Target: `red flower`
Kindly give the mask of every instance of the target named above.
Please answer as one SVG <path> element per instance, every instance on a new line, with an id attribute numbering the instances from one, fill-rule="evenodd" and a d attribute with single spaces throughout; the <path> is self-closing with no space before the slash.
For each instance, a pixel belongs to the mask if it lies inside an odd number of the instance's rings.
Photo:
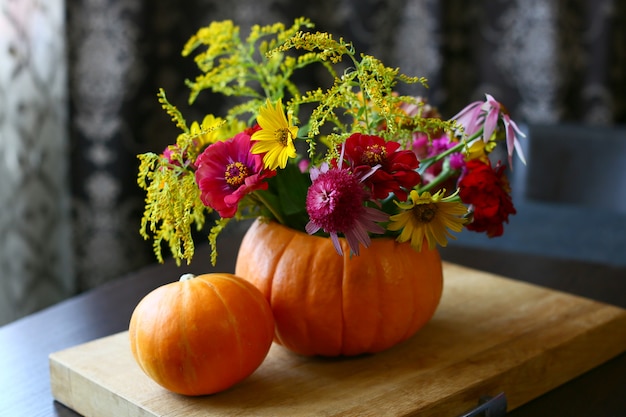
<path id="1" fill-rule="evenodd" d="M 350 164 L 353 173 L 359 177 L 364 177 L 363 183 L 370 188 L 373 199 L 384 199 L 393 192 L 400 201 L 405 201 L 408 195 L 408 191 L 418 184 L 421 179 L 419 174 L 416 170 L 419 165 L 416 155 L 412 150 L 398 150 L 401 144 L 391 141 L 386 141 L 382 138 L 377 136 L 355 133 L 348 138 L 345 143 L 345 155 Z M 376 170 L 371 175 L 367 176 L 373 168 Z"/>
<path id="2" fill-rule="evenodd" d="M 466 226 L 470 230 L 481 232 L 486 232 L 489 237 L 501 236 L 503 232 L 503 223 L 508 221 L 509 214 L 516 214 L 509 191 L 508 181 L 504 173 L 505 166 L 498 165 L 494 170 L 488 163 L 470 159 L 467 163 L 467 174 L 459 181 L 460 196 L 463 202 L 472 205 L 473 215 L 473 221 Z"/>
<path id="3" fill-rule="evenodd" d="M 276 171 L 263 171 L 262 155 L 255 155 L 250 152 L 251 146 L 250 134 L 253 132 L 249 129 L 228 140 L 215 143 L 206 148 L 196 161 L 198 168 L 196 172 L 196 181 L 201 192 L 201 199 L 203 203 L 217 211 L 222 218 L 229 218 L 234 216 L 238 208 L 238 203 L 246 194 L 259 189 L 267 189 L 268 185 L 264 180 L 276 174 Z"/>

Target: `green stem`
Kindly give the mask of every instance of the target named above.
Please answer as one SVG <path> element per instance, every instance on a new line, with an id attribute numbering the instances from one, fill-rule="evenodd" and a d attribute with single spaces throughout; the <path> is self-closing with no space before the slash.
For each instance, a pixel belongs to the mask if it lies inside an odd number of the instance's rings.
<path id="1" fill-rule="evenodd" d="M 422 192 L 429 191 L 443 183 L 457 173 L 459 171 L 448 169 L 444 169 L 430 182 L 422 187 L 419 188 L 420 195 Z"/>
<path id="2" fill-rule="evenodd" d="M 268 202 L 261 194 L 257 192 L 254 192 L 250 194 L 250 196 L 256 199 L 264 206 L 266 207 L 278 222 L 282 224 L 286 224 L 286 222 L 282 216 L 281 216 L 279 211 Z"/>
<path id="3" fill-rule="evenodd" d="M 358 61 L 353 53 L 348 52 L 347 54 L 349 58 L 350 58 L 354 65 L 355 70 L 357 73 L 356 77 L 358 89 L 363 93 L 361 98 L 364 117 L 364 121 L 365 125 L 369 127 L 369 107 L 367 102 L 367 98 L 363 88 L 362 73 L 359 71 L 361 67 Z"/>
<path id="4" fill-rule="evenodd" d="M 482 135 L 483 129 L 481 128 L 469 138 L 464 140 L 459 141 L 456 145 L 452 147 L 441 153 L 429 158 L 420 161 L 420 166 L 418 170 L 419 173 L 422 174 L 431 166 L 452 154 L 458 152 L 463 148 L 469 143 L 473 141 Z"/>

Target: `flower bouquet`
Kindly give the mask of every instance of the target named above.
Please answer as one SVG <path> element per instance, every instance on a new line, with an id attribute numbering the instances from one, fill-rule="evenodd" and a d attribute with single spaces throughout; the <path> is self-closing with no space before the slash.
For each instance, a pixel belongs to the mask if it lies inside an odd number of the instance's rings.
<path id="1" fill-rule="evenodd" d="M 139 185 L 148 193 L 140 233 L 146 238 L 153 238 L 156 257 L 162 262 L 162 243 L 166 243 L 177 261 L 191 261 L 194 253 L 193 228 L 202 229 L 208 214 L 218 213 L 209 235 L 214 263 L 217 237 L 231 219 L 262 218 L 311 234 L 330 237 L 338 254 L 343 252 L 338 238 L 345 237 L 352 255 L 359 255 L 361 247 L 368 247 L 374 237 L 386 236 L 410 244 L 418 252 L 424 243 L 430 248 L 445 246 L 452 233 L 466 229 L 499 237 L 503 232 L 503 225 L 515 211 L 503 163 L 490 161 L 490 154 L 501 141 L 506 144 L 509 165 L 516 150 L 523 162 L 518 136 L 524 136 L 499 102 L 487 94 L 485 101 L 471 103 L 452 118 L 444 119 L 422 97 L 398 94 L 398 83 L 426 86 L 425 78 L 405 76 L 372 56 L 357 53 L 351 43 L 311 29 L 315 26 L 307 18 L 298 18 L 290 28 L 282 24 L 252 27 L 248 36 L 242 40 L 239 27 L 230 21 L 214 22 L 198 31 L 184 47 L 183 56 L 193 55 L 201 73 L 193 80 L 186 80 L 190 90 L 190 105 L 204 90 L 230 97 L 234 103 L 224 116 L 208 115 L 200 121 L 187 122 L 176 106 L 170 103 L 162 89 L 158 100 L 182 132 L 161 154 L 147 153 L 140 155 Z M 302 92 L 293 75 L 313 65 L 327 73 L 328 84 Z"/>
<path id="2" fill-rule="evenodd" d="M 519 146 L 518 135 L 522 135 L 502 105 L 488 94 L 485 101 L 471 103 L 451 119 L 445 119 L 419 95 L 400 95 L 400 84 L 426 86 L 426 79 L 403 75 L 396 69 L 388 67 L 372 56 L 357 53 L 351 43 L 314 30 L 311 21 L 300 17 L 289 27 L 279 24 L 252 27 L 245 40 L 231 21 L 215 22 L 197 32 L 184 47 L 183 55 L 194 55 L 201 74 L 188 82 L 191 103 L 206 90 L 228 97 L 233 103 L 222 117 L 211 114 L 189 124 L 161 90 L 158 100 L 182 132 L 161 154 L 147 153 L 140 156 L 139 185 L 148 192 L 140 233 L 154 240 L 155 255 L 162 261 L 162 244 L 167 244 L 177 262 L 191 261 L 194 253 L 193 227 L 202 229 L 208 214 L 215 213 L 215 224 L 210 228 L 211 260 L 216 264 L 217 238 L 230 221 L 256 217 L 241 243 L 234 273 L 254 284 L 269 301 L 275 321 L 274 341 L 300 354 L 333 356 L 380 352 L 408 338 L 430 320 L 438 305 L 443 289 L 442 263 L 437 249 L 463 229 L 500 236 L 509 216 L 515 213 L 505 172 Z M 320 69 L 327 76 L 325 85 L 303 91 L 295 76 L 306 68 Z M 490 156 L 498 144 L 505 142 L 509 161 L 492 163 Z"/>

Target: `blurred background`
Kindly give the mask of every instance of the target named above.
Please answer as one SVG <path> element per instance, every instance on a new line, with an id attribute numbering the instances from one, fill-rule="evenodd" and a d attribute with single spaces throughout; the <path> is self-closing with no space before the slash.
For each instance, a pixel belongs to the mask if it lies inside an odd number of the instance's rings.
<path id="1" fill-rule="evenodd" d="M 188 92 L 183 81 L 198 74 L 192 59 L 179 55 L 185 42 L 199 28 L 214 20 L 231 19 L 245 30 L 252 24 L 291 23 L 295 17 L 308 16 L 320 29 L 353 41 L 358 51 L 374 55 L 405 73 L 429 78 L 428 98 L 447 118 L 488 92 L 506 105 L 516 121 L 524 123 L 532 137 L 532 126 L 540 126 L 542 140 L 550 140 L 562 126 L 581 126 L 588 130 L 573 146 L 567 133 L 558 143 L 584 152 L 589 136 L 603 137 L 607 128 L 616 139 L 598 148 L 606 154 L 626 143 L 620 125 L 626 123 L 626 4 L 617 0 L 488 0 L 469 2 L 462 0 L 318 0 L 306 3 L 299 0 L 71 0 L 0 0 L 0 325 L 155 262 L 151 246 L 138 235 L 144 195 L 136 184 L 137 153 L 161 150 L 179 134 L 156 100 L 157 89 L 164 87 L 171 102 L 179 106 L 189 121 L 208 112 L 219 112 L 221 102 L 203 96 L 193 109 L 186 110 Z M 626 235 L 622 216 L 607 226 L 614 235 Z M 530 221 L 550 214 L 532 207 L 526 216 Z M 549 166 L 562 167 L 559 156 L 544 161 Z M 615 161 L 615 173 L 620 175 L 626 156 Z M 584 220 L 577 211 L 568 213 L 573 222 Z M 589 193 L 584 182 L 572 194 Z M 527 173 L 523 175 L 519 188 L 526 190 Z M 608 207 L 610 211 L 624 212 L 624 207 Z M 581 172 L 581 166 L 574 165 L 571 172 Z M 563 246 L 559 236 L 552 246 Z"/>

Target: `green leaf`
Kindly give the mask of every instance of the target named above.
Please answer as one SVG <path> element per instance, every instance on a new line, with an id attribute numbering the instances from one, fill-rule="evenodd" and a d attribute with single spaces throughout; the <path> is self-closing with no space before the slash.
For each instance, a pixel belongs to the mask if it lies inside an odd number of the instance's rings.
<path id="1" fill-rule="evenodd" d="M 296 163 L 289 163 L 284 169 L 280 170 L 276 176 L 268 179 L 268 190 L 263 197 L 272 199 L 272 203 L 280 212 L 286 225 L 295 229 L 304 230 L 304 226 L 308 221 L 308 215 L 306 211 L 306 198 L 308 190 L 311 184 L 308 174 L 301 173 Z"/>
<path id="2" fill-rule="evenodd" d="M 289 164 L 275 177 L 279 193 L 278 193 L 283 211 L 288 216 L 300 212 L 305 205 L 306 197 L 308 189 L 311 184 L 308 174 L 302 174 L 296 164 Z"/>
<path id="3" fill-rule="evenodd" d="M 273 218 L 280 222 L 283 215 L 280 205 L 279 199 L 274 190 L 270 187 L 268 187 L 268 190 L 258 190 L 254 192 L 256 195 L 262 199 L 262 204 L 260 204 L 259 208 L 261 211 L 260 215 L 268 217 Z"/>

